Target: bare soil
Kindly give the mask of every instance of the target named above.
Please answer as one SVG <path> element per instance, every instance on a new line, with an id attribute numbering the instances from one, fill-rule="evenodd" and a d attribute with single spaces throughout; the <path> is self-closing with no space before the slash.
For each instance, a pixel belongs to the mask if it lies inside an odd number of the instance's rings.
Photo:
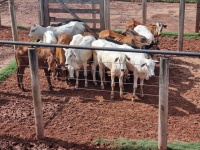
<path id="1" fill-rule="evenodd" d="M 16 74 L 14 74 L 5 81 L 0 84 L 0 149 L 87 149 L 111 149 L 106 146 L 96 146 L 92 143 L 95 139 L 102 138 L 112 139 L 121 137 L 133 139 L 150 139 L 157 140 L 158 113 L 159 73 L 159 65 L 155 70 L 156 76 L 145 82 L 144 93 L 145 91 L 145 98 L 141 98 L 139 94 L 137 99 L 133 104 L 131 101 L 132 86 L 130 81 L 125 86 L 125 90 L 124 97 L 120 100 L 118 90 L 119 92 L 118 84 L 116 84 L 115 100 L 110 100 L 110 82 L 106 86 L 106 91 L 100 91 L 100 82 L 96 88 L 91 81 L 89 84 L 89 88 L 85 89 L 83 81 L 80 81 L 80 89 L 74 89 L 74 81 L 70 85 L 65 82 L 52 80 L 52 83 L 55 87 L 53 92 L 48 90 L 47 83 L 42 70 L 40 72 L 40 82 L 42 98 L 45 130 L 44 134 L 45 138 L 39 141 L 36 138 L 33 106 L 30 82 L 30 74 L 29 69 L 26 70 L 24 79 L 25 87 L 29 92 L 22 92 L 17 86 Z M 199 128 L 200 124 L 200 61 L 199 57 L 173 56 L 169 56 L 170 67 L 169 72 L 170 76 L 169 85 L 169 106 L 168 129 L 168 141 L 196 142 L 200 142 L 200 132 Z M 34 15 L 31 10 L 36 8 L 33 0 L 28 3 L 22 1 L 16 0 L 17 7 L 25 6 L 23 10 L 17 8 L 17 12 L 22 14 L 19 19 L 25 23 L 30 23 L 37 22 L 37 18 L 33 19 L 28 15 Z M 8 46 L 0 46 L 0 66 L 7 64 L 7 59 L 11 60 L 14 56 L 13 48 Z M 160 37 L 160 46 L 161 50 L 173 50 L 177 51 L 177 38 L 172 38 Z M 184 51 L 193 52 L 200 52 L 200 39 L 184 39 Z M 0 40 L 12 40 L 11 31 L 9 27 L 0 27 Z M 19 41 L 31 41 L 28 37 L 28 31 L 24 30 L 19 30 Z M 157 9 L 163 10 L 163 3 L 160 7 L 156 5 Z M 92 80 L 91 76 L 89 73 L 89 79 Z M 115 4 L 120 2 L 112 2 Z M 29 7 L 32 3 L 33 7 Z"/>

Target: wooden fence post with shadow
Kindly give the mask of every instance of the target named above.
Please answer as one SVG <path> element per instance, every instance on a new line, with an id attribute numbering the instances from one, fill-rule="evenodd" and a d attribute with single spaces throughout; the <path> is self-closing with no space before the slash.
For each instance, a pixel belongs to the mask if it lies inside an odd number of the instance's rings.
<path id="1" fill-rule="evenodd" d="M 160 60 L 160 66 L 159 83 L 159 102 L 158 119 L 158 149 L 161 150 L 167 150 L 167 135 L 168 117 L 168 95 L 169 77 L 169 67 L 168 58 L 161 57 Z"/>
<path id="2" fill-rule="evenodd" d="M 30 48 L 28 49 L 29 63 L 30 67 L 31 79 L 32 93 L 34 109 L 35 121 L 36 135 L 38 139 L 40 139 L 44 138 L 44 131 L 43 114 L 42 107 L 41 96 L 40 92 L 41 92 L 39 84 L 39 77 L 38 60 L 37 53 L 35 49 L 36 48 Z"/>

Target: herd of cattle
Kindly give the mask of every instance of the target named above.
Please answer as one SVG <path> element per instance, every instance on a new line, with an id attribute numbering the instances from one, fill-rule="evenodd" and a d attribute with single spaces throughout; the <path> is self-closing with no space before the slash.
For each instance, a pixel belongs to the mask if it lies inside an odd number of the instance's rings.
<path id="1" fill-rule="evenodd" d="M 52 75 L 54 79 L 60 79 L 65 81 L 70 78 L 74 78 L 74 72 L 76 79 L 75 87 L 78 88 L 79 84 L 79 72 L 82 68 L 84 69 L 85 87 L 88 87 L 87 73 L 88 66 L 90 65 L 94 84 L 97 85 L 96 76 L 96 71 L 99 67 L 99 74 L 101 82 L 101 89 L 104 89 L 104 85 L 106 81 L 105 74 L 105 70 L 110 70 L 111 84 L 111 98 L 114 98 L 115 77 L 119 77 L 120 97 L 123 97 L 123 83 L 128 77 L 128 72 L 134 72 L 134 82 L 132 99 L 134 101 L 138 78 L 140 78 L 140 92 L 142 97 L 144 96 L 143 87 L 144 79 L 148 80 L 150 76 L 154 76 L 155 63 L 159 61 L 153 59 L 153 56 L 145 53 L 125 52 L 98 50 L 92 50 L 88 49 L 84 50 L 73 48 L 69 48 L 35 47 L 38 55 L 38 66 L 43 69 L 48 82 L 49 89 L 53 90 L 50 79 Z M 158 44 L 159 44 L 158 38 L 163 30 L 167 26 L 160 23 L 145 25 L 133 19 L 132 19 L 125 23 L 125 30 L 120 34 L 110 30 L 104 30 L 99 33 L 99 37 L 97 38 L 90 34 L 84 35 L 86 29 L 84 23 L 78 20 L 69 20 L 58 24 L 54 24 L 47 27 L 43 27 L 39 25 L 33 25 L 30 30 L 29 37 L 32 38 L 39 39 L 39 42 L 67 45 L 74 45 L 88 47 L 102 47 L 115 48 L 138 49 L 152 49 L 159 50 Z M 17 70 L 17 75 L 18 87 L 24 91 L 26 91 L 23 84 L 23 76 L 25 68 L 29 65 L 28 54 L 28 46 L 20 46 L 15 52 L 16 59 L 18 67 Z"/>

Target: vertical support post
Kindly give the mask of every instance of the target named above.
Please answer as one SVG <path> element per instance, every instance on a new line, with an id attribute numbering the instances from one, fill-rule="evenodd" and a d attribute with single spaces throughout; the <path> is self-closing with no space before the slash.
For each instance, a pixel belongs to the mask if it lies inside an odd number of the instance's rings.
<path id="1" fill-rule="evenodd" d="M 45 26 L 49 26 L 50 25 L 50 21 L 49 10 L 49 0 L 43 0 L 43 12 L 44 18 L 43 22 L 44 20 L 43 25 Z"/>
<path id="2" fill-rule="evenodd" d="M 39 23 L 40 25 L 44 25 L 44 6 L 43 2 L 44 4 L 43 0 L 38 0 L 38 15 Z"/>
<path id="3" fill-rule="evenodd" d="M 36 48 L 30 48 L 28 49 L 29 61 L 31 77 L 32 95 L 33 99 L 34 109 L 35 121 L 36 135 L 38 139 L 42 139 L 44 136 L 44 130 L 43 117 L 42 106 L 40 90 L 39 81 L 38 64 L 38 60 L 37 53 L 35 49 Z"/>
<path id="4" fill-rule="evenodd" d="M 197 0 L 197 4 L 196 13 L 196 23 L 195 32 L 198 33 L 199 33 L 200 27 L 200 0 Z"/>
<path id="5" fill-rule="evenodd" d="M 97 4 L 92 4 L 92 8 L 93 10 L 97 8 L 96 5 Z M 92 19 L 96 19 L 96 14 L 93 13 L 92 15 Z M 93 23 L 93 28 L 96 28 L 96 22 Z"/>
<path id="6" fill-rule="evenodd" d="M 14 1 L 12 0 L 8 0 L 10 15 L 11 21 L 12 31 L 13 41 L 18 41 L 17 24 L 16 21 L 16 17 L 14 5 Z M 16 44 L 15 46 L 14 44 L 14 51 L 17 47 Z"/>
<path id="7" fill-rule="evenodd" d="M 1 26 L 1 3 L 0 5 L 0 28 Z"/>
<path id="8" fill-rule="evenodd" d="M 179 51 L 183 51 L 183 43 L 184 29 L 184 25 L 185 11 L 185 0 L 180 0 L 179 13 L 179 24 L 178 29 L 179 27 L 178 40 L 178 47 Z"/>
<path id="9" fill-rule="evenodd" d="M 110 0 L 104 0 L 104 14 L 105 18 L 104 16 L 105 22 L 104 20 L 105 24 L 105 28 L 106 30 L 110 30 Z"/>
<path id="10" fill-rule="evenodd" d="M 142 23 L 145 24 L 146 24 L 147 14 L 147 0 L 142 0 Z"/>
<path id="11" fill-rule="evenodd" d="M 166 58 L 161 57 L 160 60 L 160 66 L 159 83 L 159 102 L 158 119 L 158 149 L 161 150 L 167 150 L 167 128 L 168 120 L 167 122 L 168 114 L 168 94 L 169 76 L 169 66 L 168 59 Z"/>
<path id="12" fill-rule="evenodd" d="M 99 5 L 100 15 L 100 31 L 103 30 L 105 30 L 105 21 L 104 8 L 105 7 L 104 4 L 104 0 L 103 0 L 99 1 L 99 3 L 100 7 Z"/>

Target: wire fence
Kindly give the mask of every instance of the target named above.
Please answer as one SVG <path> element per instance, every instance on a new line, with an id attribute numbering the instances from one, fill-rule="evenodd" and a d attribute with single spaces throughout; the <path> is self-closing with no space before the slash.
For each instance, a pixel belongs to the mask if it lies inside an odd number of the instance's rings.
<path id="1" fill-rule="evenodd" d="M 49 91 L 47 82 L 44 74 L 41 69 L 39 73 L 40 79 L 41 96 L 43 104 L 43 113 L 45 130 L 50 131 L 52 135 L 58 135 L 62 132 L 67 133 L 66 136 L 76 137 L 77 134 L 82 135 L 81 137 L 87 140 L 103 137 L 113 137 L 138 138 L 136 139 L 147 138 L 157 140 L 158 135 L 157 130 L 158 130 L 159 86 L 159 76 L 160 66 L 156 66 L 155 71 L 155 76 L 144 82 L 144 98 L 141 97 L 138 83 L 138 90 L 135 92 L 137 97 L 135 102 L 131 102 L 133 87 L 132 74 L 130 74 L 129 79 L 124 85 L 124 90 L 122 100 L 119 96 L 118 80 L 116 80 L 115 93 L 115 100 L 110 100 L 111 83 L 109 73 L 106 79 L 107 83 L 104 90 L 101 89 L 100 84 L 100 80 L 98 76 L 99 72 L 96 73 L 98 85 L 96 87 L 93 83 L 90 67 L 88 65 L 88 88 L 84 87 L 84 82 L 83 69 L 80 70 L 79 87 L 75 89 L 75 81 L 66 82 L 51 79 L 55 91 Z M 190 57 L 186 56 L 176 57 L 175 55 L 169 59 L 169 84 L 168 139 L 172 141 L 176 140 L 189 142 L 194 141 L 198 141 L 200 133 L 199 127 L 200 99 L 200 87 L 198 71 L 199 66 L 198 59 L 199 53 L 184 53 L 175 52 L 175 54 L 191 55 Z M 26 130 L 30 130 L 29 136 L 35 136 L 34 125 L 34 108 L 32 100 L 31 81 L 30 69 L 27 68 L 24 75 L 24 82 L 27 92 L 22 92 L 17 86 L 17 82 L 16 73 L 6 80 L 0 82 L 0 89 L 1 111 L 0 120 L 5 123 L 1 124 L 8 133 L 14 130 L 10 127 L 15 125 L 18 128 L 23 128 Z M 28 133 L 21 131 L 23 134 L 28 136 Z M 25 46 L 26 43 L 19 43 Z M 191 63 L 191 59 L 196 60 Z M 84 137 L 87 133 L 88 138 Z M 10 42 L 5 43 L 9 44 Z"/>

